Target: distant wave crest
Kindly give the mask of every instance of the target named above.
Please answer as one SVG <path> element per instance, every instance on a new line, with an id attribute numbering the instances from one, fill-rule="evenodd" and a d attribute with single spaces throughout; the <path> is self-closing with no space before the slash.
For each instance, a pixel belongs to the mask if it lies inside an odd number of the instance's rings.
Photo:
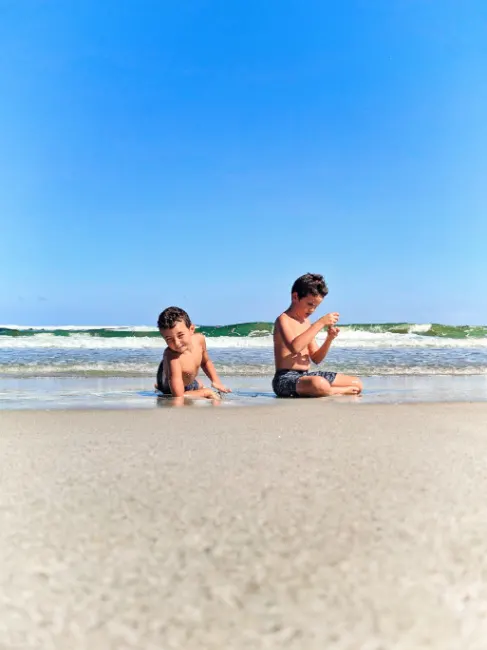
<path id="1" fill-rule="evenodd" d="M 456 339 L 487 339 L 487 326 L 474 326 L 470 325 L 456 326 L 433 323 L 429 324 L 395 323 L 370 323 L 368 324 L 349 324 L 341 326 L 342 334 L 386 334 L 409 335 L 413 334 L 417 336 Z M 20 338 L 25 337 L 36 337 L 48 335 L 52 337 L 65 337 L 84 336 L 94 338 L 112 339 L 135 338 L 159 338 L 160 334 L 156 328 L 134 327 L 86 327 L 72 326 L 48 328 L 40 327 L 30 327 L 2 326 L 0 330 L 0 337 Z M 209 338 L 254 338 L 270 336 L 273 330 L 273 323 L 267 322 L 250 322 L 217 326 L 197 325 L 197 331 L 202 333 Z"/>

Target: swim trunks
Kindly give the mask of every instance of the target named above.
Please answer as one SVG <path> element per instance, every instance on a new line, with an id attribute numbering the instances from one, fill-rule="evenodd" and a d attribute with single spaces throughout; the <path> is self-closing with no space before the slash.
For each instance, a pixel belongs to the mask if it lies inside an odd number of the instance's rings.
<path id="1" fill-rule="evenodd" d="M 324 378 L 331 384 L 334 382 L 337 374 L 336 372 L 322 371 L 315 371 L 313 372 L 301 370 L 288 370 L 284 369 L 276 372 L 272 382 L 272 386 L 275 393 L 278 397 L 300 397 L 296 389 L 298 380 L 304 376 L 319 376 Z"/>
<path id="2" fill-rule="evenodd" d="M 161 361 L 158 368 L 156 381 L 157 389 L 161 392 L 166 395 L 172 395 L 171 390 L 169 384 L 163 382 L 163 361 Z M 184 388 L 185 392 L 199 390 L 200 386 L 196 379 L 189 384 Z"/>

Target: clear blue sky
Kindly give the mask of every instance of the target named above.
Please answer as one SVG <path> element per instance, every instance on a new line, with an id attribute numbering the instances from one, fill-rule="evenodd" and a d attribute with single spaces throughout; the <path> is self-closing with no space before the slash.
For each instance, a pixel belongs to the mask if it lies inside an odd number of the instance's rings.
<path id="1" fill-rule="evenodd" d="M 287 306 L 290 286 L 296 276 L 308 271 L 323 273 L 329 285 L 328 310 L 340 310 L 344 322 L 412 321 L 416 322 L 487 323 L 487 10 L 486 0 L 315 0 L 311 1 L 269 0 L 137 0 L 0 0 L 0 323 L 39 324 L 154 324 L 160 310 L 171 303 L 185 307 L 198 324 L 272 319 Z"/>

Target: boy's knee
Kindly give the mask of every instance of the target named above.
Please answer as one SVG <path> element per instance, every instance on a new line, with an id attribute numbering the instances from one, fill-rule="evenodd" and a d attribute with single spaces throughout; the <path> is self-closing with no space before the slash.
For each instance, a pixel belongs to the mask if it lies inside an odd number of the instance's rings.
<path id="1" fill-rule="evenodd" d="M 361 380 L 357 377 L 353 377 L 352 384 L 354 386 L 358 388 L 361 393 L 363 389 L 363 384 Z"/>
<path id="2" fill-rule="evenodd" d="M 316 376 L 311 378 L 312 380 L 312 384 L 314 392 L 319 396 L 325 396 L 329 395 L 331 391 L 331 387 L 329 382 L 322 377 Z"/>

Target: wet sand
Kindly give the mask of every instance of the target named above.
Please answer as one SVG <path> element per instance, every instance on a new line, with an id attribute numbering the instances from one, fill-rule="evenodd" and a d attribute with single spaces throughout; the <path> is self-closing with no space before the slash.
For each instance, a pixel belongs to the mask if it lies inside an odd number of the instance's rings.
<path id="1" fill-rule="evenodd" d="M 0 415 L 0 648 L 51 650 L 170 649 L 198 650 L 237 649 L 362 650 L 485 649 L 487 636 L 487 403 L 374 405 L 298 400 L 254 408 L 195 408 L 112 411 L 4 411 Z"/>
<path id="2" fill-rule="evenodd" d="M 45 410 L 126 408 L 153 409 L 164 406 L 164 402 L 157 399 L 154 389 L 154 376 L 128 377 L 82 377 L 60 376 L 32 377 L 4 377 L 0 380 L 0 411 L 17 409 Z M 390 375 L 363 377 L 365 390 L 359 401 L 363 404 L 379 403 L 468 402 L 487 401 L 487 374 L 478 375 Z M 272 376 L 222 376 L 222 381 L 234 391 L 225 397 L 225 407 L 258 405 L 274 402 L 276 398 L 271 387 Z"/>

